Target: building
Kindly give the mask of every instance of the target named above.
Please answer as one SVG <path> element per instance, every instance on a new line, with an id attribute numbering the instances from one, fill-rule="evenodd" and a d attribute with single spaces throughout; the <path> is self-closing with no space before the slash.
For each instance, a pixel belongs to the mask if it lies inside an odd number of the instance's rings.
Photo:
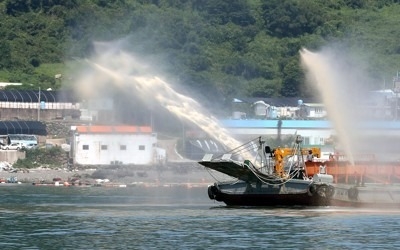
<path id="1" fill-rule="evenodd" d="M 0 121 L 0 135 L 5 136 L 3 135 L 16 134 L 28 134 L 41 136 L 45 136 L 47 135 L 46 124 L 43 123 L 38 121 L 27 121 L 20 120 L 16 121 Z"/>
<path id="2" fill-rule="evenodd" d="M 26 90 L 0 90 L 0 120 L 35 120 L 39 121 L 42 120 L 69 119 L 78 119 L 80 115 L 80 104 L 71 91 L 60 91 Z"/>
<path id="3" fill-rule="evenodd" d="M 150 165 L 154 163 L 160 163 L 160 161 L 165 161 L 165 152 L 156 147 L 157 143 L 157 138 L 156 134 L 152 132 L 152 128 L 147 126 L 71 126 L 72 134 L 70 155 L 74 164 L 81 165 Z"/>
<path id="4" fill-rule="evenodd" d="M 332 145 L 335 149 L 334 152 L 339 152 L 346 153 L 345 150 L 350 150 L 359 157 L 367 157 L 361 159 L 378 159 L 384 161 L 399 161 L 400 135 L 400 121 L 390 121 L 384 120 L 376 121 L 370 120 L 352 124 L 353 127 L 349 130 L 343 131 L 346 133 L 340 135 L 336 132 L 334 124 L 327 120 L 235 120 L 232 119 L 228 120 L 220 120 L 221 124 L 235 137 L 248 140 L 260 136 L 264 136 L 272 138 L 289 138 L 289 136 L 299 135 L 303 137 L 303 145 L 311 145 L 320 147 L 323 151 L 322 153 L 332 151 Z M 336 140 L 340 136 L 342 140 L 342 144 Z"/>
<path id="5" fill-rule="evenodd" d="M 259 120 L 255 119 L 251 120 L 239 120 L 230 119 L 226 120 L 220 120 L 221 124 L 232 134 L 237 136 L 244 137 L 253 138 L 260 135 L 271 136 L 276 136 L 279 134 L 283 136 L 300 135 L 303 137 L 303 143 L 307 145 L 325 145 L 326 140 L 330 139 L 335 132 L 331 123 L 327 120 Z"/>
<path id="6" fill-rule="evenodd" d="M 303 143 L 307 145 L 325 145 L 336 133 L 332 122 L 325 120 L 255 120 L 242 120 L 229 119 L 225 120 L 220 120 L 221 123 L 231 134 L 239 136 L 245 136 L 252 138 L 258 135 L 275 136 L 279 134 L 283 136 L 288 136 L 297 134 L 303 137 Z M 366 121 L 359 124 L 359 131 L 363 134 L 370 136 L 395 138 L 400 138 L 400 121 Z"/>
<path id="7" fill-rule="evenodd" d="M 42 122 L 36 121 L 26 121 L 18 120 L 16 121 L 0 121 L 0 142 L 6 145 L 16 142 L 20 142 L 25 145 L 32 144 L 37 144 L 46 140 L 47 132 L 46 124 Z"/>
<path id="8" fill-rule="evenodd" d="M 232 118 L 235 119 L 307 119 L 326 119 L 327 113 L 323 104 L 317 102 L 313 99 L 302 100 L 297 98 L 283 97 L 279 98 L 247 98 L 239 99 L 235 98 L 232 102 Z"/>

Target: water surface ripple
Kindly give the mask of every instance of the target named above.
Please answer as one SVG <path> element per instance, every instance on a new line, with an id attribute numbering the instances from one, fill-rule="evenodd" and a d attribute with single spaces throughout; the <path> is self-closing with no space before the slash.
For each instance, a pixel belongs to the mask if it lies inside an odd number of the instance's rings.
<path id="1" fill-rule="evenodd" d="M 231 208 L 209 200 L 205 188 L 146 188 L 142 187 L 120 188 L 112 188 L 90 187 L 86 188 L 64 187 L 36 187 L 20 185 L 20 186 L 0 186 L 2 201 L 0 207 L 0 247 L 7 249 L 245 249 L 249 248 L 262 249 L 371 249 L 375 248 L 388 249 L 400 248 L 398 229 L 400 225 L 400 210 L 366 210 L 331 207 L 309 208 Z"/>

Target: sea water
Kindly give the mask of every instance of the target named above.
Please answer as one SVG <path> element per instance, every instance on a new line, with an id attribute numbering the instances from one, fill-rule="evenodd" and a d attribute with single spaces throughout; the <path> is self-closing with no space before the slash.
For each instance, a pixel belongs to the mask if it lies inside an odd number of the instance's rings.
<path id="1" fill-rule="evenodd" d="M 207 198 L 207 187 L 190 188 L 184 187 L 138 187 L 116 188 L 94 187 L 43 187 L 27 185 L 0 186 L 1 201 L 0 206 L 0 247 L 4 249 L 248 249 L 366 249 L 371 248 L 389 249 L 400 248 L 398 228 L 400 227 L 400 210 L 365 210 L 335 207 L 257 208 L 233 208 Z"/>

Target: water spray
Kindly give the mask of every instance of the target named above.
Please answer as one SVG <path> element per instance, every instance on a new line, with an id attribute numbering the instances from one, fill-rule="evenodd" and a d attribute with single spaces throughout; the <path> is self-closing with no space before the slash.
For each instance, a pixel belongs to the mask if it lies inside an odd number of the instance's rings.
<path id="1" fill-rule="evenodd" d="M 317 89 L 322 98 L 330 120 L 332 123 L 340 143 L 344 150 L 347 157 L 352 165 L 354 162 L 353 150 L 355 147 L 352 141 L 356 139 L 357 132 L 354 126 L 355 124 L 353 115 L 351 110 L 349 110 L 351 99 L 349 98 L 354 98 L 354 93 L 347 93 L 347 85 L 352 83 L 346 78 L 345 72 L 340 72 L 340 67 L 337 67 L 336 63 L 338 63 L 333 55 L 326 55 L 311 52 L 304 48 L 300 50 L 300 53 L 302 62 L 306 70 L 308 81 L 314 85 Z"/>
<path id="2" fill-rule="evenodd" d="M 122 89 L 129 86 L 134 86 L 137 92 L 137 96 L 145 101 L 155 101 L 178 117 L 196 125 L 213 138 L 222 143 L 231 149 L 240 146 L 242 143 L 231 137 L 228 131 L 220 125 L 218 121 L 210 114 L 197 102 L 193 99 L 176 92 L 169 84 L 158 77 L 152 76 L 147 76 L 144 74 L 133 74 L 125 67 L 130 67 L 125 61 L 136 61 L 126 53 L 120 53 L 123 60 L 119 66 L 117 58 L 114 57 L 113 62 L 116 66 L 116 69 L 112 68 L 107 65 L 97 62 L 87 61 L 91 66 L 99 72 L 111 79 L 111 81 L 114 86 Z M 107 81 L 107 79 L 102 80 Z"/>

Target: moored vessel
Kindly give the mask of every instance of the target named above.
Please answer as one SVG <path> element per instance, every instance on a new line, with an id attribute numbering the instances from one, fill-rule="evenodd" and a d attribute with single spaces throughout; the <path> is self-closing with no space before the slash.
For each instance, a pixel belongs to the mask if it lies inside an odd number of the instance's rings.
<path id="1" fill-rule="evenodd" d="M 341 155 L 335 155 L 328 161 L 322 161 L 306 162 L 306 167 L 307 171 L 310 175 L 321 172 L 321 169 L 333 177 L 333 185 L 335 189 L 334 193 L 330 201 L 330 205 L 335 206 L 357 207 L 370 208 L 400 208 L 400 166 L 398 162 L 387 162 L 377 161 L 372 157 L 361 157 L 361 160 L 356 160 L 353 164 L 346 160 L 345 156 Z"/>
<path id="2" fill-rule="evenodd" d="M 272 150 L 260 136 L 256 141 L 251 141 L 225 154 L 215 157 L 210 154 L 205 155 L 203 159 L 199 163 L 208 169 L 217 171 L 233 178 L 232 180 L 226 181 L 218 181 L 208 187 L 208 194 L 209 198 L 222 202 L 230 206 L 323 206 L 330 204 L 330 200 L 334 193 L 333 178 L 331 175 L 317 173 L 310 179 L 305 164 L 305 154 L 319 154 L 318 149 L 301 149 L 302 137 L 297 135 L 293 148 L 279 148 Z"/>
<path id="3" fill-rule="evenodd" d="M 378 184 L 371 184 L 373 183 L 360 186 L 341 184 L 335 184 L 335 192 L 330 202 L 330 205 L 335 206 L 360 207 L 358 208 L 383 208 L 387 209 L 400 208 L 400 186 L 396 185 Z"/>

